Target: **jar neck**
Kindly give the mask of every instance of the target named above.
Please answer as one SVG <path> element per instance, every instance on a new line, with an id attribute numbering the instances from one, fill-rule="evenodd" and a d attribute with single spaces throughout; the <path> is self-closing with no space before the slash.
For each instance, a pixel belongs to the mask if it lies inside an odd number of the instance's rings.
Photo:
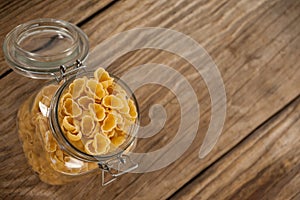
<path id="1" fill-rule="evenodd" d="M 103 155 L 97 156 L 88 154 L 78 149 L 74 146 L 70 142 L 66 137 L 61 128 L 59 120 L 58 107 L 59 101 L 63 93 L 64 89 L 68 87 L 71 82 L 75 79 L 75 77 L 82 76 L 79 74 L 70 78 L 64 82 L 56 92 L 51 101 L 49 116 L 49 121 L 51 130 L 59 145 L 64 151 L 70 155 L 78 159 L 89 162 L 105 162 L 116 158 L 120 156 L 125 152 L 127 152 L 134 143 L 136 134 L 138 129 L 139 117 L 138 115 L 136 124 L 131 127 L 130 134 L 130 139 L 124 144 L 113 152 Z M 116 77 L 111 75 L 115 80 L 118 80 L 118 83 L 125 87 L 125 90 L 130 91 L 133 97 L 138 111 L 138 107 L 136 99 L 132 92 L 125 83 Z M 81 73 L 87 76 L 91 76 L 94 74 L 91 72 L 85 72 Z"/>

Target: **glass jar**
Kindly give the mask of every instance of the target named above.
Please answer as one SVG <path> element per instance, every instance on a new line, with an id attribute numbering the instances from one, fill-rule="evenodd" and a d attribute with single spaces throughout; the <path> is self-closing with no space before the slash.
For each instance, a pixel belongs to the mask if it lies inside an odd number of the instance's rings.
<path id="1" fill-rule="evenodd" d="M 87 57 L 89 49 L 87 36 L 78 27 L 65 21 L 52 19 L 38 19 L 18 26 L 6 36 L 3 47 L 6 60 L 13 70 L 27 77 L 50 80 L 43 87 L 24 102 L 21 106 L 18 113 L 18 128 L 19 136 L 22 142 L 25 155 L 33 170 L 38 173 L 41 180 L 49 184 L 57 185 L 79 180 L 86 176 L 92 176 L 101 171 L 102 175 L 102 184 L 105 185 L 114 180 L 119 176 L 136 168 L 138 165 L 131 160 L 128 154 L 134 148 L 136 141 L 135 136 L 137 132 L 139 120 L 139 113 L 137 101 L 129 87 L 121 80 L 109 74 L 102 68 L 92 72 L 83 64 Z"/>

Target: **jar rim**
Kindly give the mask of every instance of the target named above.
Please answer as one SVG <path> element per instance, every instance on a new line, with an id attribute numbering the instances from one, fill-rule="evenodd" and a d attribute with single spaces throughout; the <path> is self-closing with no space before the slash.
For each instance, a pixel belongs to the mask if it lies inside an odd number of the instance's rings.
<path id="1" fill-rule="evenodd" d="M 31 52 L 21 47 L 20 43 L 21 41 L 22 35 L 23 35 L 29 30 L 35 29 L 41 27 L 41 22 L 48 22 L 48 20 L 44 19 L 39 19 L 35 21 L 30 21 L 26 23 L 19 25 L 19 29 L 18 27 L 13 34 L 15 35 L 16 39 L 17 40 L 13 40 L 14 45 L 15 45 L 18 50 L 32 56 L 33 57 L 44 57 L 53 56 L 51 55 L 41 55 L 37 53 L 34 53 L 39 50 L 33 50 L 33 52 Z M 62 51 L 61 53 L 68 52 L 75 49 L 78 44 L 78 33 L 75 28 L 71 24 L 61 20 L 57 20 L 55 21 L 56 25 L 61 25 L 62 28 L 73 38 L 72 42 L 69 47 Z M 49 25 L 48 24 L 49 28 L 54 28 L 53 25 Z M 51 18 L 50 21 L 52 21 Z"/>
<path id="2" fill-rule="evenodd" d="M 40 19 L 36 19 L 19 25 L 9 32 L 6 36 L 3 45 L 3 50 L 5 58 L 12 69 L 21 74 L 28 77 L 42 79 L 52 79 L 56 77 L 54 75 L 58 73 L 61 65 L 65 65 L 67 68 L 75 63 L 76 60 L 85 61 L 89 51 L 88 39 L 85 33 L 75 25 L 63 20 L 60 20 L 48 18 L 42 18 Z M 21 43 L 26 43 L 31 49 L 26 48 L 21 46 Z"/>
<path id="3" fill-rule="evenodd" d="M 127 84 L 122 80 L 114 75 L 110 74 L 111 77 L 115 79 L 118 84 L 129 93 L 136 107 L 137 113 L 138 115 L 134 124 L 132 125 L 128 135 L 130 135 L 130 139 L 123 144 L 121 148 L 117 148 L 118 151 L 114 151 L 110 153 L 102 155 L 91 155 L 81 151 L 77 148 L 68 140 L 60 126 L 58 118 L 58 109 L 59 101 L 63 94 L 64 90 L 75 78 L 83 75 L 88 76 L 93 74 L 93 72 L 88 72 L 79 72 L 78 74 L 71 77 L 61 85 L 52 98 L 50 107 L 49 118 L 50 127 L 57 141 L 63 150 L 64 150 L 69 154 L 81 160 L 89 162 L 101 162 L 109 160 L 121 155 L 131 146 L 135 139 L 137 134 L 140 120 L 140 115 L 138 103 L 136 98 L 134 94 Z"/>

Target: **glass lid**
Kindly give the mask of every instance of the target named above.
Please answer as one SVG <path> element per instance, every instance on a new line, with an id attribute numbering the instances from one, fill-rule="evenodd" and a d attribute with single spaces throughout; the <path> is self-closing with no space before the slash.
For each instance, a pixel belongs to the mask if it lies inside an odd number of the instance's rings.
<path id="1" fill-rule="evenodd" d="M 76 26 L 66 21 L 53 19 L 36 19 L 20 25 L 7 34 L 3 46 L 5 57 L 12 69 L 21 74 L 32 78 L 47 79 L 54 79 L 60 71 L 62 64 L 66 70 L 69 68 L 78 60 L 82 62 L 86 59 L 89 50 L 88 39 L 85 33 Z"/>

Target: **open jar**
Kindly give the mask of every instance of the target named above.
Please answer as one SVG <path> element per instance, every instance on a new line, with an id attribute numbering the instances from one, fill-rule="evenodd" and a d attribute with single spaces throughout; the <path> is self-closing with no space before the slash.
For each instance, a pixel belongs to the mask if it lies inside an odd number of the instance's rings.
<path id="1" fill-rule="evenodd" d="M 121 80 L 101 68 L 94 71 L 88 71 L 88 67 L 83 64 L 87 57 L 89 49 L 87 36 L 76 26 L 65 21 L 52 19 L 38 19 L 18 26 L 6 36 L 3 47 L 5 57 L 10 66 L 17 72 L 28 77 L 49 80 L 43 87 L 23 103 L 18 112 L 18 129 L 24 152 L 33 170 L 38 173 L 41 180 L 47 183 L 57 185 L 79 180 L 85 176 L 91 176 L 100 171 L 102 172 L 102 184 L 105 185 L 116 179 L 117 177 L 138 167 L 130 158 L 129 153 L 135 145 L 139 119 L 139 113 L 137 101 L 129 87 Z"/>

